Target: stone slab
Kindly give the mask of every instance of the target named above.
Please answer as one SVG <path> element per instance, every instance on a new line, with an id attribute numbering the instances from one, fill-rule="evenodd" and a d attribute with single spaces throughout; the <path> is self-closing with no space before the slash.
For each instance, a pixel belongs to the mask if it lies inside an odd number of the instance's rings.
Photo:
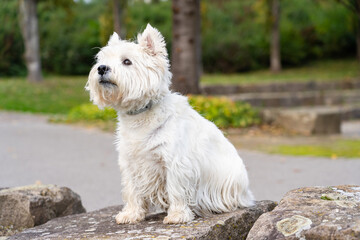
<path id="1" fill-rule="evenodd" d="M 316 91 L 341 90 L 360 89 L 360 79 L 348 79 L 343 81 L 323 82 L 310 81 L 306 82 L 292 82 L 288 83 L 284 82 L 276 83 L 277 82 L 270 83 L 248 84 L 210 84 L 201 86 L 202 94 L 213 95 L 225 95 L 241 93 L 247 93 L 282 92 L 293 92 Z"/>
<path id="2" fill-rule="evenodd" d="M 18 240 L 33 239 L 110 239 L 209 239 L 245 239 L 252 226 L 258 217 L 264 213 L 272 210 L 277 204 L 272 201 L 259 201 L 254 207 L 240 209 L 234 212 L 214 215 L 206 218 L 197 218 L 193 221 L 186 224 L 167 225 L 162 223 L 165 213 L 156 214 L 147 216 L 145 221 L 135 224 L 116 225 L 115 220 L 115 216 L 121 210 L 122 206 L 115 206 L 83 214 L 74 215 L 55 219 L 50 221 L 45 224 L 22 232 L 9 238 Z"/>
<path id="3" fill-rule="evenodd" d="M 10 235 L 27 228 L 33 227 L 44 223 L 54 218 L 73 214 L 86 212 L 81 202 L 80 196 L 78 195 L 68 188 L 64 187 L 60 187 L 53 185 L 31 185 L 22 187 L 4 189 L 0 190 L 0 236 Z"/>
<path id="4" fill-rule="evenodd" d="M 249 240 L 262 240 L 269 239 L 273 240 L 280 239 L 292 239 L 323 240 L 333 239 L 340 240 L 351 240 L 360 239 L 360 186 L 347 185 L 332 187 L 309 187 L 293 190 L 287 193 L 276 208 L 272 211 L 264 214 L 256 221 L 247 238 Z"/>
<path id="5" fill-rule="evenodd" d="M 248 93 L 234 94 L 226 95 L 234 101 L 239 101 L 246 102 L 253 106 L 260 107 L 297 107 L 301 106 L 330 105 L 334 105 L 355 104 L 359 103 L 360 99 L 360 92 L 359 88 L 354 90 L 340 90 L 318 91 L 278 92 Z"/>

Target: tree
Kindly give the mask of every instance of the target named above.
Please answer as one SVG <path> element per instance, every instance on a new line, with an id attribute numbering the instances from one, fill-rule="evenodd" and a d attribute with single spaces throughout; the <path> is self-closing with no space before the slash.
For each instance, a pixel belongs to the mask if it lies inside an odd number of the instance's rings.
<path id="1" fill-rule="evenodd" d="M 25 60 L 28 73 L 27 77 L 28 81 L 33 82 L 40 82 L 43 80 L 41 70 L 41 64 L 39 42 L 38 20 L 37 15 L 37 0 L 20 0 L 19 5 L 19 10 L 20 24 L 21 32 L 23 37 L 25 48 Z"/>
<path id="2" fill-rule="evenodd" d="M 360 64 L 360 0 L 339 0 L 337 1 L 341 3 L 345 6 L 351 11 L 355 14 L 356 20 L 356 36 L 357 54 L 357 58 Z"/>
<path id="3" fill-rule="evenodd" d="M 172 19 L 173 24 L 172 51 L 172 62 L 173 84 L 172 88 L 176 91 L 185 94 L 191 93 L 196 94 L 200 92 L 199 85 L 199 80 L 201 72 L 201 52 L 200 9 L 200 0 L 172 0 L 172 10 L 173 14 Z"/>
<path id="4" fill-rule="evenodd" d="M 271 32 L 270 47 L 270 67 L 271 71 L 275 73 L 281 71 L 281 64 L 280 43 L 280 32 L 279 28 L 280 16 L 280 0 L 271 0 L 270 13 Z"/>
<path id="5" fill-rule="evenodd" d="M 125 6 L 126 2 L 125 0 L 119 1 L 121 0 L 113 0 L 112 9 L 113 7 L 113 16 L 114 30 L 119 36 L 124 37 L 125 37 L 125 27 L 122 20 L 123 16 L 123 10 Z"/>

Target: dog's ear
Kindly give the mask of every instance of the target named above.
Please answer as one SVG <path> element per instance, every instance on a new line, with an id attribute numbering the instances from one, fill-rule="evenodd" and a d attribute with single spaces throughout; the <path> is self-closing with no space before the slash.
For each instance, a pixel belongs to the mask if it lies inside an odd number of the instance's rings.
<path id="1" fill-rule="evenodd" d="M 166 46 L 164 38 L 160 32 L 155 28 L 154 28 L 149 24 L 148 24 L 143 33 L 138 34 L 137 40 L 139 45 L 148 53 L 152 55 L 156 55 L 160 54 L 166 56 L 167 56 L 167 53 Z"/>
<path id="2" fill-rule="evenodd" d="M 119 43 L 120 39 L 121 40 L 117 33 L 115 31 L 110 37 L 110 38 L 107 44 L 109 46 Z"/>

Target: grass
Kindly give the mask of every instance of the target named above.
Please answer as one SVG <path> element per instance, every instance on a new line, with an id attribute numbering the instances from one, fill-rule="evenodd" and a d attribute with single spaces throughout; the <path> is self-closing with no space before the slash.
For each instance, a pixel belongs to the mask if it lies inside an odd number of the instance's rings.
<path id="1" fill-rule="evenodd" d="M 87 80 L 85 76 L 79 77 L 66 77 L 61 76 L 57 77 L 47 77 L 43 83 L 29 83 L 23 78 L 14 78 L 0 79 L 0 109 L 7 110 L 27 112 L 40 113 L 61 114 L 65 114 L 72 108 L 83 103 L 89 102 L 89 96 L 87 92 L 85 92 L 84 87 Z"/>
<path id="2" fill-rule="evenodd" d="M 226 83 L 237 84 L 279 82 L 301 82 L 313 80 L 316 81 L 337 81 L 355 78 L 359 78 L 360 72 L 359 63 L 354 59 L 346 59 L 344 60 L 326 60 L 313 62 L 301 67 L 293 68 L 285 68 L 280 73 L 276 74 L 271 73 L 269 70 L 262 70 L 245 73 L 225 75 L 223 74 L 205 74 L 200 81 L 204 84 L 222 84 Z"/>
<path id="3" fill-rule="evenodd" d="M 340 157 L 345 158 L 360 158 L 360 140 L 340 139 L 332 142 L 326 143 L 321 143 L 309 145 L 283 145 L 275 146 L 268 152 L 285 155 L 303 156 L 326 157 L 333 159 Z"/>

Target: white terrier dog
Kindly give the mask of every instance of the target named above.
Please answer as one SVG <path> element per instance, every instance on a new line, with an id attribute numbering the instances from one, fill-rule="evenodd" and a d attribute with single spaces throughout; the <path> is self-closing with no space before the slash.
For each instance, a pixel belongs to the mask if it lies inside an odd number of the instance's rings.
<path id="1" fill-rule="evenodd" d="M 103 47 L 96 56 L 97 62 L 91 69 L 86 87 L 90 92 L 90 99 L 100 107 L 111 106 L 118 112 L 117 147 L 119 154 L 118 160 L 122 176 L 123 198 L 126 204 L 122 211 L 116 217 L 117 224 L 135 223 L 144 219 L 150 203 L 160 206 L 168 212 L 163 223 L 180 223 L 194 220 L 195 214 L 202 216 L 213 213 L 231 212 L 239 207 L 247 207 L 253 205 L 253 196 L 248 187 L 248 178 L 246 169 L 234 146 L 227 140 L 215 125 L 198 114 L 188 103 L 187 98 L 170 91 L 169 87 L 172 75 L 169 70 L 169 61 L 164 39 L 160 32 L 148 24 L 144 32 L 138 35 L 137 43 L 121 40 L 116 33 L 111 36 L 107 46 Z"/>

